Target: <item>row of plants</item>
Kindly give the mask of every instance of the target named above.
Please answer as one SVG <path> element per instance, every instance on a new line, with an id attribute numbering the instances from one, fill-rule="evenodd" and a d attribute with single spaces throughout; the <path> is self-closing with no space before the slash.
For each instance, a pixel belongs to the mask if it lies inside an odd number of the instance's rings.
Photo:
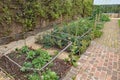
<path id="1" fill-rule="evenodd" d="M 84 43 L 85 41 L 87 46 L 89 44 L 89 40 L 91 40 L 91 34 L 90 34 L 85 37 L 84 36 L 85 40 L 84 39 L 80 39 L 79 37 L 86 32 L 91 28 L 93 27 L 93 22 L 92 20 L 84 19 L 80 19 L 79 21 L 75 22 L 69 24 L 64 26 L 65 27 L 59 28 L 60 27 L 55 27 L 54 30 L 49 33 L 47 33 L 41 36 L 41 34 L 37 39 L 37 43 L 43 44 L 45 47 L 57 47 L 61 49 L 67 45 L 68 41 L 72 41 L 74 45 L 75 47 L 76 45 L 76 50 L 78 50 L 78 51 L 75 52 L 77 53 L 79 52 L 78 46 L 82 46 L 82 43 L 80 43 L 80 41 L 83 42 Z M 71 51 L 72 46 L 69 50 Z M 84 51 L 79 51 L 81 52 L 82 52 Z"/>
<path id="2" fill-rule="evenodd" d="M 53 31 L 52 29 L 52 31 L 39 36 L 37 39 L 37 43 L 41 44 L 45 47 L 49 48 L 52 47 L 56 47 L 60 49 L 64 48 L 68 43 L 68 41 L 71 41 L 73 43 L 71 47 L 66 50 L 68 51 L 74 54 L 74 55 L 81 54 L 86 50 L 90 43 L 92 39 L 98 38 L 101 37 L 101 36 L 103 33 L 101 29 L 104 27 L 104 23 L 108 21 L 110 21 L 110 20 L 109 16 L 102 14 L 101 14 L 100 10 L 97 10 L 95 15 L 100 13 L 100 17 L 98 21 L 97 22 L 96 29 L 94 29 L 94 21 L 95 21 L 93 17 L 93 20 L 90 16 L 90 18 L 82 18 L 76 21 L 71 22 L 73 23 L 66 24 L 62 27 L 57 27 L 56 25 Z M 80 36 L 81 36 L 86 33 L 86 32 L 90 30 L 91 28 L 91 31 L 83 37 L 81 39 Z"/>
<path id="3" fill-rule="evenodd" d="M 3 0 L 1 0 L 0 3 L 0 5 L 2 9 L 3 13 L 1 14 L 5 15 L 0 17 L 0 18 L 2 22 L 0 23 L 5 23 L 2 21 L 6 21 L 8 24 L 12 24 L 12 22 L 18 22 L 22 24 L 26 31 L 27 30 L 31 30 L 36 26 L 37 22 L 36 22 L 39 17 L 42 21 L 46 20 L 50 20 L 50 21 L 58 19 L 62 17 L 64 20 L 64 18 L 68 19 L 66 18 L 71 18 L 77 15 L 82 15 L 83 17 L 86 16 L 91 15 L 92 9 L 92 0 L 63 0 L 65 1 L 61 0 L 52 0 L 48 1 L 44 0 L 17 0 L 15 1 L 11 0 L 7 0 L 6 2 Z"/>
<path id="4" fill-rule="evenodd" d="M 102 33 L 101 29 L 103 28 L 103 24 L 102 22 L 98 24 L 97 25 L 96 30 L 92 29 L 94 28 L 94 20 L 91 20 L 87 18 L 88 19 L 79 19 L 79 20 L 63 26 L 64 27 L 55 27 L 53 31 L 50 32 L 43 35 L 39 35 L 39 37 L 37 39 L 37 43 L 42 44 L 43 46 L 48 48 L 53 47 L 58 47 L 56 48 L 63 49 L 68 43 L 68 41 L 72 41 L 70 42 L 74 43 L 70 46 L 71 47 L 66 50 L 71 53 L 72 53 L 72 55 L 76 55 L 80 54 L 79 55 L 83 53 L 86 50 L 90 43 L 92 39 L 101 37 Z M 81 39 L 80 36 L 81 36 L 87 32 L 87 31 L 91 29 L 91 31 L 83 37 Z M 73 58 L 71 62 L 74 66 L 74 63 L 72 62 L 76 62 L 75 58 L 74 60 Z M 72 58 L 71 54 L 69 55 L 71 59 L 71 56 Z"/>
<path id="5" fill-rule="evenodd" d="M 106 13 L 119 13 L 120 7 L 120 5 L 108 5 L 106 6 L 101 6 L 103 12 Z"/>
<path id="6" fill-rule="evenodd" d="M 41 69 L 48 61 L 52 59 L 52 58 L 48 53 L 47 51 L 40 49 L 35 50 L 31 49 L 26 46 L 24 46 L 20 49 L 16 49 L 17 52 L 21 55 L 25 55 L 26 57 L 26 59 L 24 63 L 23 62 L 23 66 L 20 70 L 23 72 L 28 72 L 27 79 L 30 80 L 59 80 L 59 76 L 55 72 L 50 70 L 49 67 L 47 68 L 42 72 L 34 70 L 31 72 L 29 72 L 31 68 L 34 69 L 32 68 L 37 69 Z"/>

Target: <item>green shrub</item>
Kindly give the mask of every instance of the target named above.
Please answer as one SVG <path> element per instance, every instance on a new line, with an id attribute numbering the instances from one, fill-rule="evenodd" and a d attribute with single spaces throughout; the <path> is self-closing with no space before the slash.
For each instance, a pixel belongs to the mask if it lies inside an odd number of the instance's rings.
<path id="1" fill-rule="evenodd" d="M 93 32 L 94 34 L 94 38 L 98 38 L 102 36 L 101 35 L 104 33 L 102 31 L 98 30 L 94 30 Z"/>
<path id="2" fill-rule="evenodd" d="M 102 14 L 100 18 L 100 21 L 105 22 L 110 21 L 110 19 L 108 15 Z"/>
<path id="3" fill-rule="evenodd" d="M 100 22 L 102 23 L 98 23 L 96 27 L 97 30 L 99 30 L 103 29 L 104 25 L 104 22 Z"/>
<path id="4" fill-rule="evenodd" d="M 48 21 L 46 20 L 52 21 L 60 18 L 65 19 L 71 19 L 75 16 L 83 15 L 81 16 L 85 17 L 83 16 L 87 16 L 91 15 L 92 9 L 92 0 L 84 0 L 86 1 L 82 0 L 49 0 L 51 1 L 47 0 L 16 0 L 16 1 L 14 4 L 12 0 L 6 0 L 6 2 L 2 1 L 0 1 L 0 4 L 3 12 L 3 16 L 0 16 L 1 19 L 2 17 L 2 22 L 6 23 L 6 25 L 7 23 L 9 27 L 10 26 L 9 23 L 10 25 L 13 21 L 21 23 L 25 30 L 33 30 L 33 29 L 38 23 L 37 24 L 38 17 L 41 21 L 42 20 Z M 84 7 L 84 8 L 82 7 L 83 5 Z"/>

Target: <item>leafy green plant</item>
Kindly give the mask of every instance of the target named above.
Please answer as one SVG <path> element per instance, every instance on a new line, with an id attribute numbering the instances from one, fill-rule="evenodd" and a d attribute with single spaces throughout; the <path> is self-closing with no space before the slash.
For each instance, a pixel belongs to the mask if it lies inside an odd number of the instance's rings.
<path id="1" fill-rule="evenodd" d="M 23 66 L 20 70 L 24 72 L 28 69 L 26 68 L 32 68 L 33 67 L 31 63 L 32 62 L 25 62 L 23 65 Z"/>
<path id="2" fill-rule="evenodd" d="M 22 70 L 26 70 L 24 69 L 30 67 L 30 65 L 33 65 L 34 68 L 39 68 L 39 69 L 45 65 L 51 58 L 52 57 L 48 54 L 49 53 L 45 51 L 40 49 L 36 50 L 29 50 L 27 46 L 26 46 L 22 48 L 21 51 L 22 52 L 27 54 L 27 60 L 29 60 L 30 58 L 31 62 L 25 62 L 23 65 L 23 66 Z"/>
<path id="3" fill-rule="evenodd" d="M 42 73 L 42 77 L 41 75 L 42 80 L 59 80 L 59 78 L 56 73 L 50 70 L 46 70 L 48 71 Z"/>
<path id="4" fill-rule="evenodd" d="M 100 22 L 102 23 L 98 23 L 96 27 L 97 30 L 99 30 L 103 29 L 104 25 L 104 22 Z"/>
<path id="5" fill-rule="evenodd" d="M 82 40 L 81 43 L 80 49 L 80 53 L 84 53 L 88 46 L 87 47 L 88 43 L 86 40 Z"/>
<path id="6" fill-rule="evenodd" d="M 32 51 L 27 52 L 27 59 L 33 59 L 35 57 L 36 53 L 35 52 L 31 50 Z"/>
<path id="7" fill-rule="evenodd" d="M 23 46 L 20 51 L 21 51 L 22 54 L 25 53 L 29 52 L 29 48 L 27 46 Z"/>
<path id="8" fill-rule="evenodd" d="M 28 76 L 28 80 L 41 80 L 40 77 L 40 75 L 36 73 L 34 73 Z"/>
<path id="9" fill-rule="evenodd" d="M 106 22 L 111 20 L 110 19 L 108 15 L 106 15 L 102 14 L 100 18 L 100 21 Z"/>
<path id="10" fill-rule="evenodd" d="M 94 33 L 94 38 L 98 38 L 102 36 L 101 35 L 103 34 L 103 32 L 99 30 L 95 30 L 93 31 Z"/>
<path id="11" fill-rule="evenodd" d="M 27 59 L 26 57 L 26 62 L 24 62 L 24 63 L 21 69 L 19 69 L 23 72 L 24 72 L 28 71 L 30 68 L 34 68 L 39 69 L 43 67 L 51 58 L 51 57 L 48 53 L 47 51 L 40 49 L 34 50 L 30 50 L 27 46 L 23 46 L 25 47 L 22 47 L 22 49 L 16 49 L 16 51 L 20 52 L 18 51 L 22 52 L 22 55 L 24 52 L 24 56 L 26 53 Z M 35 71 L 33 71 L 33 74 L 28 75 L 28 80 L 58 80 L 59 78 L 56 73 L 50 70 L 46 70 L 46 71 L 41 73 L 41 75 L 40 75 Z M 52 66 L 53 64 L 52 63 L 48 66 Z"/>

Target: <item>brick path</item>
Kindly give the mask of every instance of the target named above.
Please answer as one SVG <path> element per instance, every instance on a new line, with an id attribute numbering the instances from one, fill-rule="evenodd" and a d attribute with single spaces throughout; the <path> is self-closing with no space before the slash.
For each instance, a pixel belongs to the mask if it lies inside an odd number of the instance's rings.
<path id="1" fill-rule="evenodd" d="M 110 22 L 106 23 L 104 28 L 103 31 L 104 33 L 102 37 L 95 40 L 97 42 L 106 46 L 110 48 L 113 48 L 117 50 L 120 50 L 120 28 L 118 26 L 118 19 L 112 19 Z"/>
<path id="2" fill-rule="evenodd" d="M 76 80 L 120 80 L 120 58 L 119 54 L 117 54 L 109 49 L 108 47 L 101 45 L 95 42 L 92 42 L 92 44 L 87 50 L 85 54 L 83 55 L 82 56 L 79 61 L 78 63 L 79 65 L 79 69 L 80 69 L 76 78 Z"/>
<path id="3" fill-rule="evenodd" d="M 91 45 L 87 50 L 82 56 L 78 62 L 78 67 L 75 69 L 79 69 L 78 73 L 77 71 L 77 75 L 75 79 L 76 80 L 120 80 L 120 43 L 119 45 L 120 41 L 120 32 L 119 32 L 120 30 L 117 23 L 117 19 L 113 19 L 115 20 L 110 20 L 112 21 L 105 24 L 105 28 L 103 30 L 104 33 L 102 37 L 98 39 L 97 39 L 91 43 Z M 71 79 L 67 79 L 65 80 L 69 80 Z"/>

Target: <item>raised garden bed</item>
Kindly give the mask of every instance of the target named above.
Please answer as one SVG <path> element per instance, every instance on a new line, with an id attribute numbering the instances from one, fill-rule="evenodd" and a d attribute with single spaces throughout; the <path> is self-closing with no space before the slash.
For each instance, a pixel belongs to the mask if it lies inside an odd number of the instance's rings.
<path id="1" fill-rule="evenodd" d="M 17 49 L 9 54 L 5 56 L 1 57 L 0 62 L 0 67 L 2 68 L 15 78 L 15 80 L 49 80 L 53 79 L 51 80 L 59 80 L 59 79 L 64 77 L 67 72 L 70 68 L 71 66 L 69 62 L 64 62 L 66 61 L 57 58 L 49 65 L 45 68 L 43 69 L 45 70 L 37 71 L 36 69 L 40 69 L 43 66 L 48 62 L 49 62 L 50 59 L 53 59 L 51 58 L 55 56 L 51 56 L 45 51 L 40 49 L 36 50 L 31 49 L 26 47 L 21 48 L 23 49 Z M 10 60 L 11 58 L 14 61 L 18 64 L 22 66 L 21 68 Z M 52 76 L 51 74 L 53 74 L 53 78 Z M 36 70 L 33 70 L 31 69 L 35 69 Z M 40 61 L 41 59 L 42 61 L 42 62 Z M 47 78 L 51 78 L 51 79 L 49 79 Z M 44 78 L 42 79 L 39 78 Z M 48 76 L 50 77 L 47 77 Z"/>

